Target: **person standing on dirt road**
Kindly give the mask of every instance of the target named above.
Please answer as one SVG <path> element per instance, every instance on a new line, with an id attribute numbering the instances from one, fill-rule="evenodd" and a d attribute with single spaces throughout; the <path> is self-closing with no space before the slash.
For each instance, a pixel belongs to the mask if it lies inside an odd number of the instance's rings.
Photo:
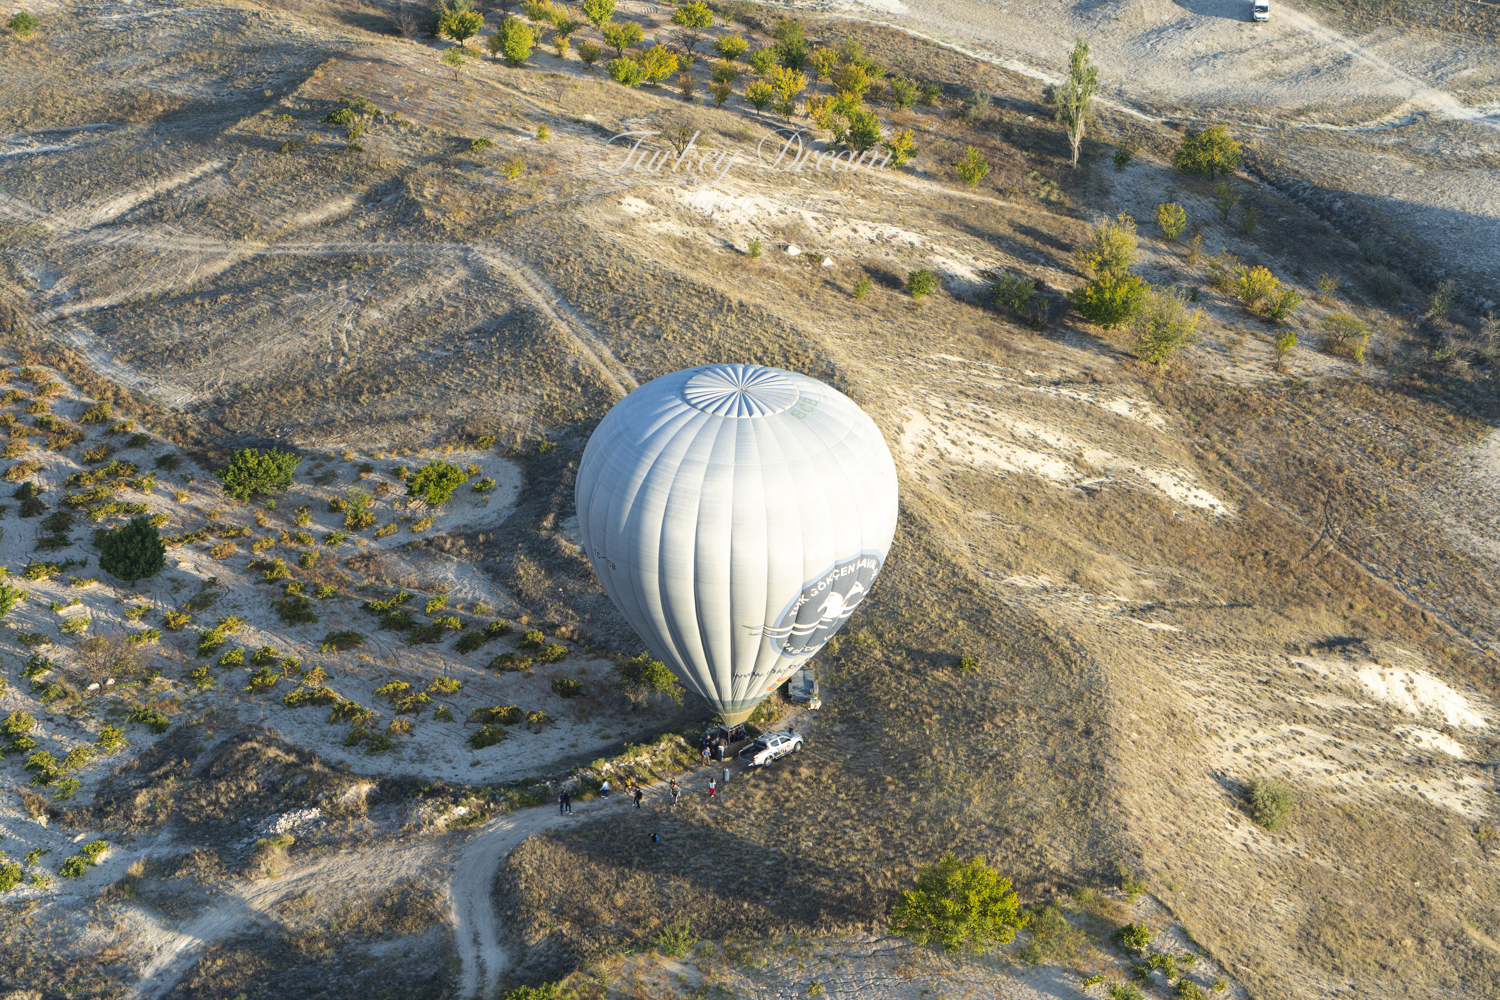
<path id="1" fill-rule="evenodd" d="M 566 790 L 560 792 L 558 801 L 559 803 L 559 815 L 565 814 L 567 810 L 567 806 L 568 794 Z"/>
<path id="2" fill-rule="evenodd" d="M 711 758 L 710 749 L 706 743 L 701 752 L 701 755 L 704 766 L 708 766 Z"/>
<path id="3" fill-rule="evenodd" d="M 710 800 L 714 799 L 717 789 L 716 782 L 714 778 L 711 777 L 708 786 L 707 793 Z"/>
<path id="4" fill-rule="evenodd" d="M 681 790 L 674 778 L 669 783 L 669 793 L 671 805 L 673 809 L 678 805 L 681 795 Z"/>
<path id="5" fill-rule="evenodd" d="M 634 802 L 637 809 L 641 808 L 641 804 L 643 797 L 643 790 L 637 785 L 634 790 L 633 795 Z"/>
<path id="6" fill-rule="evenodd" d="M 572 815 L 572 803 L 571 792 L 565 789 L 562 795 L 562 804 L 567 815 Z"/>

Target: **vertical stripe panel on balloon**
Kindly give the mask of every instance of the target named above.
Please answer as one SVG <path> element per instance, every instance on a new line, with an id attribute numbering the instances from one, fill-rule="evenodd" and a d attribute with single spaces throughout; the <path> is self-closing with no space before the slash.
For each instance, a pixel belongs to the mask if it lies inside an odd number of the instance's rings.
<path id="1" fill-rule="evenodd" d="M 703 650 L 700 640 L 695 589 L 695 538 L 697 531 L 697 512 L 718 420 L 699 411 L 696 418 L 674 443 L 683 448 L 683 456 L 672 479 L 663 483 L 664 493 L 658 542 L 658 573 L 655 580 L 657 603 L 661 610 L 658 620 L 665 639 L 673 647 L 675 660 L 686 670 L 696 664 L 701 673 Z M 710 689 L 710 703 L 717 704 L 720 694 L 710 675 L 704 673 L 704 685 Z"/>
<path id="2" fill-rule="evenodd" d="M 736 461 L 733 492 L 734 518 L 730 567 L 731 615 L 734 649 L 734 676 L 728 690 L 733 701 L 743 700 L 747 673 L 753 672 L 765 640 L 762 634 L 769 576 L 767 551 L 775 542 L 768 536 L 767 525 L 775 495 L 768 487 L 764 477 L 767 458 L 775 458 L 764 445 L 766 418 L 736 420 Z"/>
<path id="3" fill-rule="evenodd" d="M 695 609 L 704 664 L 718 694 L 720 706 L 727 704 L 733 690 L 733 613 L 730 589 L 735 469 L 739 418 L 716 417 L 705 429 L 707 467 L 697 499 L 696 526 L 693 554 Z"/>

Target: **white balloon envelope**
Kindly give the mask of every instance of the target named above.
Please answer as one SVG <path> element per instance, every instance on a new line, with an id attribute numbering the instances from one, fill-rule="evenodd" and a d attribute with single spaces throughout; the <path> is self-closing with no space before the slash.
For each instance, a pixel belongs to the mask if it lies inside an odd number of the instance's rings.
<path id="1" fill-rule="evenodd" d="M 645 384 L 615 405 L 596 428 L 581 459 L 574 495 L 583 546 L 606 592 L 650 650 L 690 689 L 708 701 L 729 725 L 745 720 L 762 700 L 825 644 L 864 600 L 884 562 L 894 534 L 898 507 L 896 470 L 883 436 L 872 420 L 848 397 L 811 377 L 762 366 L 727 364 L 682 370 Z"/>

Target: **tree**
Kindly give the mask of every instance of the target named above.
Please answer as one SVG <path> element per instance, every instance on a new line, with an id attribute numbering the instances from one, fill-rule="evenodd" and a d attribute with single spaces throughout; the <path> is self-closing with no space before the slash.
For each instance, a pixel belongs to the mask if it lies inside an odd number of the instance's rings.
<path id="1" fill-rule="evenodd" d="M 132 585 L 138 581 L 155 575 L 164 568 L 166 548 L 149 517 L 141 515 L 102 537 L 97 544 L 100 550 L 99 567 L 111 575 Z"/>
<path id="2" fill-rule="evenodd" d="M 770 48 L 760 48 L 749 56 L 747 61 L 757 74 L 763 77 L 769 76 L 774 67 L 778 64 L 774 50 Z"/>
<path id="3" fill-rule="evenodd" d="M 1175 241 L 1186 228 L 1186 217 L 1185 210 L 1179 205 L 1175 203 L 1163 203 L 1158 205 L 1156 215 L 1156 222 L 1166 240 Z"/>
<path id="4" fill-rule="evenodd" d="M 439 19 L 439 32 L 466 47 L 466 41 L 478 33 L 483 25 L 483 15 L 476 11 L 446 9 Z"/>
<path id="5" fill-rule="evenodd" d="M 918 152 L 913 140 L 914 130 L 909 128 L 883 142 L 883 147 L 891 156 L 892 162 L 899 167 L 910 161 Z"/>
<path id="6" fill-rule="evenodd" d="M 463 54 L 457 49 L 449 49 L 444 52 L 440 59 L 442 64 L 452 69 L 455 81 L 459 78 L 460 71 L 464 64 Z"/>
<path id="7" fill-rule="evenodd" d="M 1364 322 L 1349 312 L 1338 312 L 1330 315 L 1321 320 L 1319 325 L 1325 336 L 1325 347 L 1336 353 L 1348 353 L 1356 362 L 1363 364 L 1366 346 L 1370 337 L 1370 330 Z"/>
<path id="8" fill-rule="evenodd" d="M 765 107 L 774 97 L 774 91 L 770 84 L 760 79 L 748 85 L 745 92 L 745 98 L 758 112 L 762 112 Z"/>
<path id="9" fill-rule="evenodd" d="M 819 82 L 830 77 L 838 64 L 838 55 L 836 51 L 826 46 L 819 46 L 810 53 L 809 60 L 814 70 L 815 80 Z"/>
<path id="10" fill-rule="evenodd" d="M 581 60 L 592 69 L 605 52 L 604 47 L 591 41 L 585 41 L 577 48 Z"/>
<path id="11" fill-rule="evenodd" d="M 661 45 L 656 45 L 642 52 L 637 61 L 647 83 L 656 84 L 667 76 L 677 68 L 677 57 L 669 52 Z"/>
<path id="12" fill-rule="evenodd" d="M 522 66 L 530 56 L 535 47 L 535 32 L 532 26 L 514 15 L 507 15 L 498 25 L 488 44 L 492 55 L 503 55 L 507 64 L 516 67 Z"/>
<path id="13" fill-rule="evenodd" d="M 737 33 L 720 37 L 714 44 L 713 48 L 716 54 L 726 60 L 732 61 L 744 53 L 748 47 L 748 42 Z"/>
<path id="14" fill-rule="evenodd" d="M 609 62 L 606 67 L 608 74 L 614 81 L 630 87 L 635 87 L 640 85 L 644 78 L 643 70 L 633 59 L 625 58 L 618 58 Z"/>
<path id="15" fill-rule="evenodd" d="M 807 77 L 800 71 L 782 67 L 774 69 L 769 81 L 776 96 L 778 111 L 784 118 L 790 118 L 794 110 L 797 96 L 807 88 Z"/>
<path id="16" fill-rule="evenodd" d="M 1285 371 L 1285 360 L 1296 346 L 1297 338 L 1296 332 L 1289 328 L 1282 328 L 1277 334 L 1274 341 L 1274 346 L 1276 358 L 1276 366 L 1278 371 Z"/>
<path id="17" fill-rule="evenodd" d="M 906 890 L 891 911 L 890 930 L 920 945 L 935 941 L 950 955 L 966 948 L 977 951 L 1012 941 L 1016 930 L 1025 926 L 1029 918 L 1019 912 L 1017 894 L 1011 890 L 1011 881 L 998 875 L 981 855 L 961 862 L 951 850 L 936 864 L 924 868 L 918 876 L 915 890 Z"/>
<path id="18" fill-rule="evenodd" d="M 644 652 L 612 668 L 614 679 L 612 686 L 626 695 L 637 708 L 655 693 L 665 694 L 678 704 L 682 703 L 684 690 L 663 662 L 652 659 L 649 654 Z"/>
<path id="19" fill-rule="evenodd" d="M 1136 260 L 1137 233 L 1136 224 L 1131 216 L 1121 213 L 1115 221 L 1107 221 L 1092 229 L 1088 242 L 1075 252 L 1075 261 L 1085 273 L 1095 276 L 1124 273 Z"/>
<path id="20" fill-rule="evenodd" d="M 585 23 L 565 16 L 554 19 L 554 41 L 559 58 L 566 58 L 570 36 L 582 27 Z"/>
<path id="21" fill-rule="evenodd" d="M 617 57 L 622 58 L 624 48 L 637 46 L 644 38 L 643 29 L 639 23 L 631 21 L 608 23 L 601 28 L 605 44 L 616 49 Z"/>
<path id="22" fill-rule="evenodd" d="M 244 503 L 255 493 L 266 494 L 287 490 L 291 485 L 293 476 L 302 459 L 298 456 L 273 447 L 263 454 L 254 448 L 242 449 L 234 453 L 228 466 L 217 474 L 223 483 L 225 492 Z"/>
<path id="23" fill-rule="evenodd" d="M 1257 823 L 1269 830 L 1278 829 L 1293 812 L 1293 803 L 1290 790 L 1282 783 L 1275 779 L 1260 777 L 1251 781 L 1247 790 L 1249 803 L 1253 817 Z"/>
<path id="24" fill-rule="evenodd" d="M 1079 36 L 1070 57 L 1070 70 L 1068 78 L 1048 90 L 1048 101 L 1055 106 L 1056 120 L 1063 125 L 1068 135 L 1072 152 L 1072 167 L 1076 169 L 1087 116 L 1092 112 L 1092 101 L 1099 88 L 1097 68 L 1089 65 L 1089 47 Z"/>
<path id="25" fill-rule="evenodd" d="M 1204 176 L 1212 179 L 1218 174 L 1227 173 L 1241 164 L 1241 148 L 1223 125 L 1216 125 L 1199 132 L 1186 136 L 1172 158 L 1174 166 L 1185 174 Z"/>
<path id="26" fill-rule="evenodd" d="M 857 107 L 847 115 L 848 128 L 844 138 L 847 144 L 858 152 L 864 153 L 882 141 L 883 135 L 878 118 L 873 111 Z"/>
<path id="27" fill-rule="evenodd" d="M 989 173 L 990 165 L 975 147 L 969 146 L 964 156 L 955 165 L 955 170 L 971 189 Z"/>
<path id="28" fill-rule="evenodd" d="M 1203 316 L 1199 310 L 1188 308 L 1186 295 L 1177 289 L 1148 289 L 1145 294 L 1140 308 L 1131 321 L 1136 337 L 1133 353 L 1139 360 L 1153 364 L 1162 364 L 1179 346 L 1197 341 L 1197 330 Z"/>
<path id="29" fill-rule="evenodd" d="M 681 5 L 675 10 L 671 19 L 671 24 L 688 29 L 682 33 L 690 53 L 696 46 L 702 39 L 702 31 L 712 27 L 714 18 L 712 10 L 699 0 Z"/>
<path id="30" fill-rule="evenodd" d="M 782 66 L 794 70 L 800 70 L 808 57 L 809 47 L 806 41 L 804 28 L 799 20 L 784 18 L 777 23 L 772 33 L 777 40 L 774 50 L 775 56 Z"/>
<path id="31" fill-rule="evenodd" d="M 605 23 L 610 21 L 615 9 L 615 0 L 582 0 L 581 6 L 585 17 L 598 28 L 602 29 Z"/>
<path id="32" fill-rule="evenodd" d="M 1069 298 L 1075 309 L 1089 321 L 1105 328 L 1117 327 L 1131 320 L 1139 310 L 1148 289 L 1147 283 L 1138 276 L 1124 272 L 1118 273 L 1108 272 L 1095 277 L 1085 286 L 1070 293 Z"/>
<path id="33" fill-rule="evenodd" d="M 468 473 L 462 468 L 452 463 L 439 459 L 425 465 L 407 478 L 407 496 L 419 496 L 430 506 L 440 506 L 448 500 L 456 489 L 468 480 Z"/>

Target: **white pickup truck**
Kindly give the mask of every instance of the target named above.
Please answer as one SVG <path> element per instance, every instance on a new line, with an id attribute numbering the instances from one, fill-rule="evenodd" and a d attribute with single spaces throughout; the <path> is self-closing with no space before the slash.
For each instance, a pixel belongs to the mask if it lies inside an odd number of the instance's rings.
<path id="1" fill-rule="evenodd" d="M 1264 22 L 1269 20 L 1269 0 L 1252 0 L 1252 20 L 1258 22 Z"/>
<path id="2" fill-rule="evenodd" d="M 739 752 L 738 757 L 750 767 L 764 766 L 781 757 L 800 751 L 803 745 L 801 738 L 792 732 L 774 732 L 763 735 Z"/>

